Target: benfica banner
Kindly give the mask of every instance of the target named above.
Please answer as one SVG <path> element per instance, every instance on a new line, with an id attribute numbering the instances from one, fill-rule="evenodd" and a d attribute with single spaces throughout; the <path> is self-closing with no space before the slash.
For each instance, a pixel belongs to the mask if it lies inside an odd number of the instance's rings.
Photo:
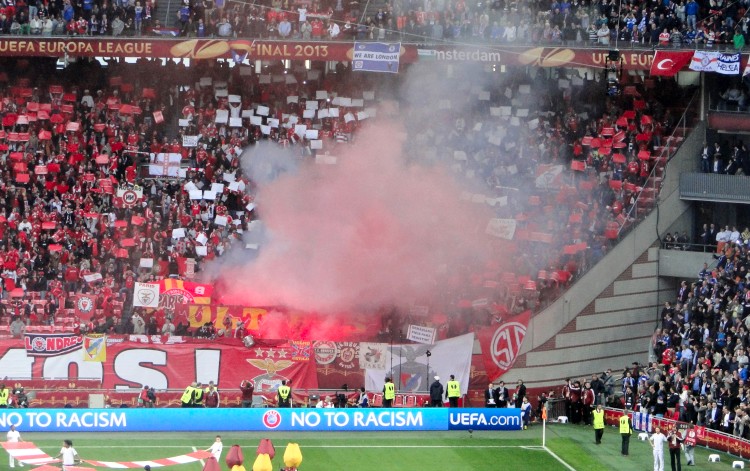
<path id="1" fill-rule="evenodd" d="M 477 333 L 485 361 L 485 365 L 489 379 L 494 381 L 503 376 L 513 365 L 523 342 L 531 315 L 531 311 L 526 311 L 507 320 L 499 326 L 484 329 Z"/>
<path id="2" fill-rule="evenodd" d="M 120 387 L 139 387 L 145 384 L 160 389 L 180 389 L 195 381 L 206 382 L 213 381 L 221 388 L 236 389 L 242 380 L 249 379 L 255 381 L 256 391 L 265 392 L 273 391 L 285 380 L 290 380 L 296 389 L 314 389 L 318 387 L 315 364 L 306 353 L 310 348 L 292 342 L 276 347 L 260 347 L 247 348 L 239 341 L 232 343 L 189 343 L 165 345 L 152 343 L 145 345 L 129 341 L 121 337 L 106 337 L 106 360 L 100 363 L 84 361 L 81 336 L 26 335 L 26 348 L 20 348 L 17 340 L 0 340 L 0 369 L 6 377 L 35 379 L 52 378 L 68 378 L 72 380 L 88 378 L 101 380 L 103 389 L 113 389 Z M 48 356 L 33 361 L 32 356 Z"/>
<path id="3" fill-rule="evenodd" d="M 398 392 L 411 392 L 428 390 L 433 377 L 437 375 L 446 380 L 453 373 L 461 386 L 461 392 L 466 393 L 470 378 L 471 360 L 475 334 L 471 333 L 438 342 L 434 345 L 417 344 L 411 345 L 397 345 L 389 346 L 385 353 L 385 368 L 380 370 L 368 368 L 365 372 L 365 387 L 369 390 L 379 390 L 383 389 L 384 377 L 392 377 Z M 431 356 L 427 357 L 427 351 L 431 351 Z"/>
<path id="4" fill-rule="evenodd" d="M 81 336 L 72 334 L 47 334 L 25 333 L 24 340 L 25 349 L 16 348 L 15 350 L 23 352 L 25 357 L 45 357 L 56 356 L 76 351 L 80 349 L 82 340 Z M 4 375 L 10 377 L 29 377 L 30 375 L 23 375 L 17 376 L 10 373 L 14 362 L 2 362 L 0 369 L 7 371 Z M 7 343 L 9 349 L 10 346 L 17 347 L 17 341 L 0 341 L 0 344 Z M 67 377 L 67 371 L 64 375 L 60 376 L 47 374 L 48 377 Z"/>
<path id="5" fill-rule="evenodd" d="M 213 286 L 209 284 L 203 284 L 167 278 L 159 281 L 159 307 L 173 311 L 177 305 L 184 304 L 210 304 Z"/>
<path id="6" fill-rule="evenodd" d="M 74 299 L 74 303 L 75 315 L 82 321 L 89 321 L 92 317 L 96 310 L 97 296 L 86 294 L 79 294 Z"/>

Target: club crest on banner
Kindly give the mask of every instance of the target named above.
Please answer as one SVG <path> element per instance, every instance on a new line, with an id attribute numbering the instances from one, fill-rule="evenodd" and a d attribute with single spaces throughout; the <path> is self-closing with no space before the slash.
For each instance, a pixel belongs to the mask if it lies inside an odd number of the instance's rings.
<path id="1" fill-rule="evenodd" d="M 315 359 L 317 364 L 321 365 L 325 365 L 330 364 L 334 362 L 338 354 L 338 350 L 337 346 L 335 342 L 325 341 L 318 341 L 313 344 L 313 348 L 315 353 Z"/>
<path id="2" fill-rule="evenodd" d="M 361 368 L 366 369 L 370 369 L 381 370 L 385 369 L 386 352 L 388 345 L 384 343 L 361 343 L 359 350 L 359 360 Z"/>
<path id="3" fill-rule="evenodd" d="M 350 370 L 356 368 L 359 357 L 359 343 L 353 342 L 340 342 L 337 344 L 338 352 L 337 366 L 343 369 Z"/>
<path id="4" fill-rule="evenodd" d="M 499 327 L 494 334 L 492 341 L 492 352 L 491 350 L 492 359 L 497 366 L 507 370 L 512 366 L 515 360 L 526 333 L 526 326 L 518 322 L 508 322 Z"/>
<path id="5" fill-rule="evenodd" d="M 133 301 L 133 305 L 141 307 L 150 307 L 154 308 L 158 307 L 159 301 L 160 288 L 158 284 L 144 283 L 139 283 L 135 283 Z"/>
<path id="6" fill-rule="evenodd" d="M 89 334 L 83 337 L 83 349 L 84 361 L 97 362 L 102 362 L 106 361 L 106 336 L 103 334 Z"/>
<path id="7" fill-rule="evenodd" d="M 489 379 L 493 381 L 499 378 L 512 368 L 519 354 L 526 334 L 531 315 L 531 311 L 526 311 L 507 320 L 498 327 L 491 327 L 481 330 L 478 334 L 485 366 Z"/>
<path id="8" fill-rule="evenodd" d="M 257 391 L 272 391 L 277 390 L 283 380 L 289 380 L 289 378 L 278 373 L 293 365 L 293 361 L 284 359 L 275 361 L 270 358 L 262 359 L 247 359 L 248 364 L 249 363 L 256 368 L 267 372 L 252 378 Z"/>

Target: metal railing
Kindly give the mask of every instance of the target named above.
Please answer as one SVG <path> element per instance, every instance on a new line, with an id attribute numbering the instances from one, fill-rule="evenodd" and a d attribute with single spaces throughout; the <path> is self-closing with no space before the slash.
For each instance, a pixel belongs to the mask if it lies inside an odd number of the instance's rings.
<path id="1" fill-rule="evenodd" d="M 699 103 L 700 90 L 696 90 L 670 135 L 666 138 L 666 142 L 662 142 L 661 150 L 655 160 L 657 164 L 651 169 L 644 186 L 638 189 L 634 203 L 624 215 L 624 220 L 618 223 L 619 227 L 617 233 L 620 238 L 637 225 L 636 223 L 644 218 L 658 205 L 659 195 L 663 179 L 666 175 L 666 166 L 682 144 L 677 145 L 677 132 L 681 135 L 683 139 L 687 137 L 687 130 L 690 126 L 688 120 L 693 118 L 696 114 L 694 109 Z M 652 203 L 646 204 L 645 193 L 653 193 L 653 202 L 650 210 L 639 215 L 639 208 L 647 207 Z M 663 172 L 661 177 L 657 177 L 657 172 Z M 663 164 L 658 163 L 663 160 Z"/>

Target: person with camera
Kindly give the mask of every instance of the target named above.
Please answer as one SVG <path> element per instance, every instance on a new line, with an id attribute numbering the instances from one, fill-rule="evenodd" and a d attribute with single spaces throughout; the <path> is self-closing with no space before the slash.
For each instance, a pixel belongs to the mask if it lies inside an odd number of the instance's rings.
<path id="1" fill-rule="evenodd" d="M 671 467 L 672 471 L 681 471 L 681 446 L 684 440 L 682 436 L 677 432 L 675 428 L 673 428 L 668 432 L 667 439 L 668 447 L 669 447 Z"/>

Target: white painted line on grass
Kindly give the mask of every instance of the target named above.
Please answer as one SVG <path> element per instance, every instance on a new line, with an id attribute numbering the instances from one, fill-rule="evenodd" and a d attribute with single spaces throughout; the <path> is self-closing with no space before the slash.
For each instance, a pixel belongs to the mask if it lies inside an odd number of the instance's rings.
<path id="1" fill-rule="evenodd" d="M 462 444 L 460 445 L 302 445 L 303 448 L 343 448 L 364 449 L 371 448 L 375 449 L 380 448 L 394 448 L 417 449 L 423 448 L 427 449 L 432 448 L 456 448 L 499 449 L 516 448 L 545 451 L 545 447 L 539 446 L 505 445 L 466 445 Z M 127 448 L 132 449 L 133 445 L 112 445 L 108 446 L 96 445 L 76 445 L 76 448 L 114 448 Z M 185 448 L 185 445 L 143 445 L 136 448 Z M 197 451 L 196 447 L 192 446 L 193 451 Z M 285 448 L 285 446 L 277 446 L 277 448 Z"/>
<path id="2" fill-rule="evenodd" d="M 201 465 L 205 467 L 205 462 L 202 458 L 200 461 Z M 193 446 L 192 448 L 193 452 L 198 452 L 197 447 Z"/>
<path id="3" fill-rule="evenodd" d="M 572 471 L 576 471 L 575 469 L 563 460 L 557 455 L 553 452 L 547 447 L 545 445 L 544 449 L 554 458 L 569 470 Z"/>

